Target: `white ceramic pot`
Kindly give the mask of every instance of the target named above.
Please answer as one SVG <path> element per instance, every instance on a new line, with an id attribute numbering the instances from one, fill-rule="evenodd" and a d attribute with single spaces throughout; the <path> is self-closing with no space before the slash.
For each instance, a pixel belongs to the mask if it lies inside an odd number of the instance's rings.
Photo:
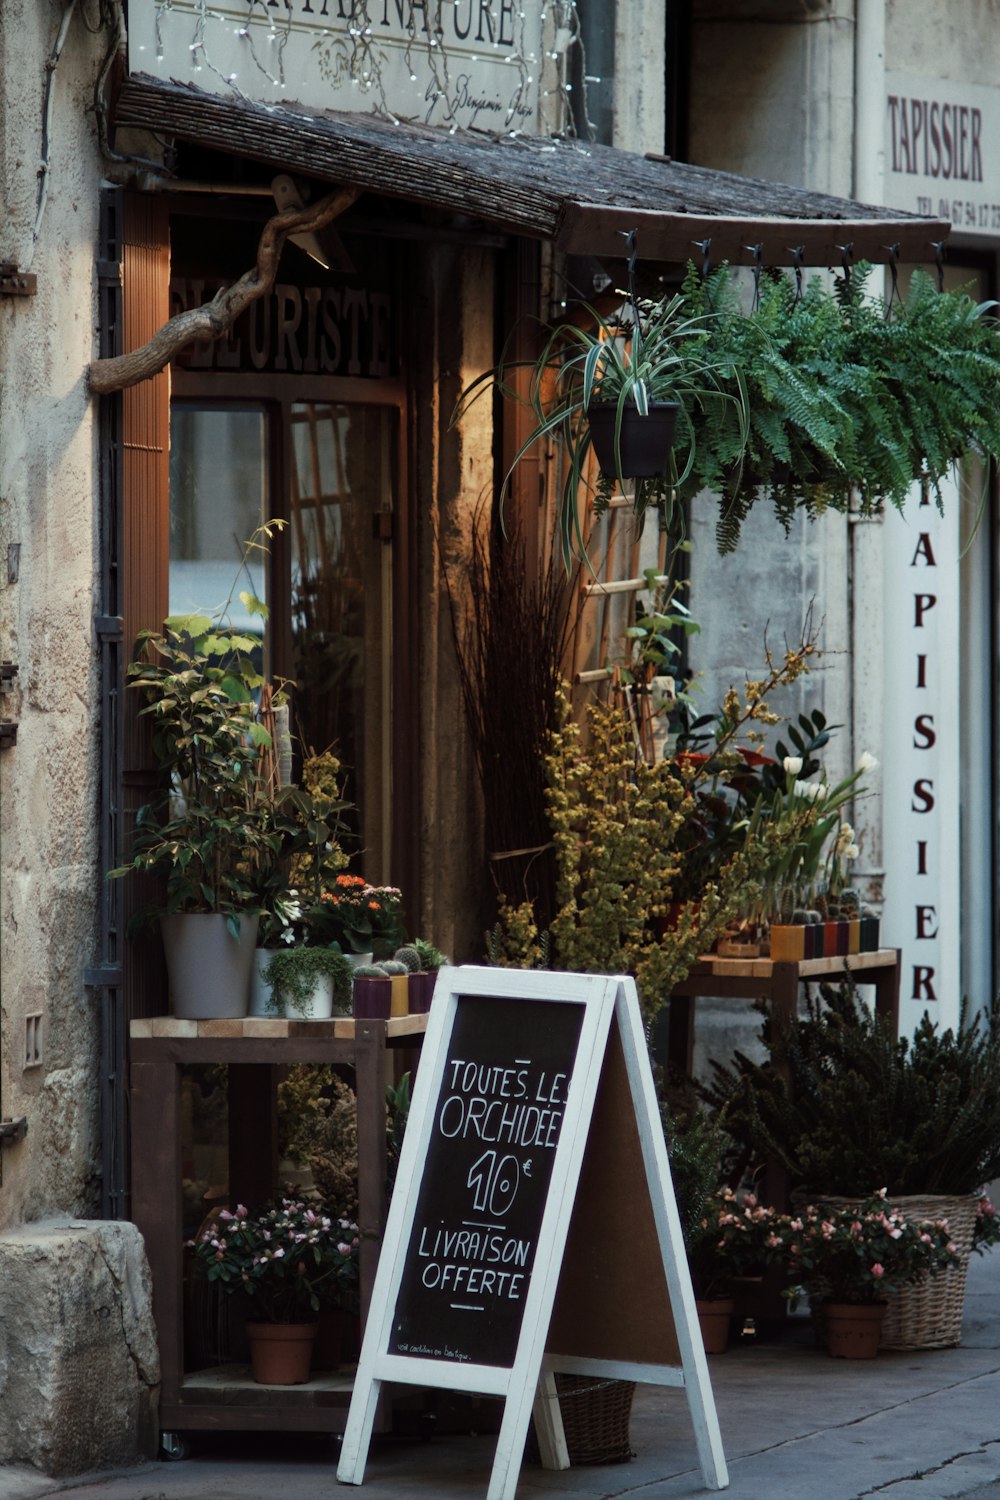
<path id="1" fill-rule="evenodd" d="M 250 975 L 250 983 L 248 1015 L 252 1017 L 273 1018 L 279 1015 L 279 1011 L 272 1004 L 272 987 L 263 977 L 267 964 L 276 950 L 272 948 L 256 948 Z"/>
<path id="2" fill-rule="evenodd" d="M 343 955 L 351 968 L 354 969 L 363 966 L 371 965 L 374 957 L 373 952 L 365 953 L 345 953 Z"/>
<path id="3" fill-rule="evenodd" d="M 322 975 L 317 977 L 315 984 L 302 1007 L 284 1007 L 283 1014 L 289 1019 L 329 1019 L 333 1013 L 333 977 L 329 975 Z"/>

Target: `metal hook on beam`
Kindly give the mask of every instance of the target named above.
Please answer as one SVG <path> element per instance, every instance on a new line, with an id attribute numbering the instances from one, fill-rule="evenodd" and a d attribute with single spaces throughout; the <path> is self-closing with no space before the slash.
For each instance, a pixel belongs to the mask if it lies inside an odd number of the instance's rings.
<path id="1" fill-rule="evenodd" d="M 753 256 L 753 270 L 754 284 L 753 311 L 758 310 L 760 297 L 760 283 L 762 271 L 762 242 L 757 244 L 745 246 L 744 249 Z"/>
<path id="2" fill-rule="evenodd" d="M 935 252 L 935 262 L 937 274 L 938 289 L 939 293 L 943 293 L 944 289 L 944 256 L 945 240 L 931 241 L 930 243 Z"/>

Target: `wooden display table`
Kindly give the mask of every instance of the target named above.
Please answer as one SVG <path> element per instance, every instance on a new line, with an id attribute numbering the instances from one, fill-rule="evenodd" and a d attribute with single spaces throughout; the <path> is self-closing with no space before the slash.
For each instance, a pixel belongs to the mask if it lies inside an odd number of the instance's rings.
<path id="1" fill-rule="evenodd" d="M 796 961 L 773 961 L 769 959 L 726 959 L 714 954 L 702 956 L 684 981 L 674 988 L 669 1003 L 668 1028 L 668 1063 L 690 1076 L 693 1065 L 695 1002 L 698 997 L 744 1000 L 767 999 L 777 1022 L 791 1023 L 797 1012 L 799 987 L 803 982 L 836 981 L 848 973 L 857 984 L 874 985 L 876 1012 L 898 1031 L 900 979 L 900 949 L 881 949 L 873 952 Z"/>
<path id="2" fill-rule="evenodd" d="M 131 1022 L 131 1132 L 133 1171 L 132 1216 L 143 1236 L 152 1275 L 154 1313 L 161 1360 L 161 1431 L 248 1429 L 343 1431 L 351 1392 L 352 1378 L 333 1372 L 297 1388 L 255 1385 L 246 1366 L 225 1366 L 185 1373 L 183 1314 L 183 1249 L 180 1069 L 191 1064 L 229 1065 L 229 1199 L 257 1207 L 274 1198 L 277 1189 L 276 1068 L 290 1064 L 349 1065 L 355 1069 L 361 1230 L 360 1275 L 362 1319 L 367 1312 L 386 1212 L 386 1048 L 419 1045 L 428 1022 L 425 1014 L 387 1020 L 286 1021 L 273 1019 L 189 1021 L 160 1017 Z"/>

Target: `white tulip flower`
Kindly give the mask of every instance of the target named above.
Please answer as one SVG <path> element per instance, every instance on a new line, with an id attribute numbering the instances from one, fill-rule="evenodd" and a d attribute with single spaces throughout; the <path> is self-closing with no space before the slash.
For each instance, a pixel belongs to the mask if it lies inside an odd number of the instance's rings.
<path id="1" fill-rule="evenodd" d="M 866 750 L 861 755 L 857 768 L 859 772 L 864 773 L 872 771 L 878 767 L 879 763 L 878 759 Z"/>
<path id="2" fill-rule="evenodd" d="M 789 756 L 784 758 L 783 763 L 783 767 L 786 773 L 793 776 L 798 776 L 802 769 L 803 761 L 802 757 Z"/>

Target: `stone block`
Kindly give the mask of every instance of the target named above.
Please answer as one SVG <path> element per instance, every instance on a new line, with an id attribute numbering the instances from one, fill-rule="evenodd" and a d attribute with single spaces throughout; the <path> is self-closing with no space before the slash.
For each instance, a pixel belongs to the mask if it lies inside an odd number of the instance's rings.
<path id="1" fill-rule="evenodd" d="M 53 1478 L 124 1465 L 140 1456 L 155 1457 L 158 1440 L 159 1359 L 153 1322 L 151 1282 L 143 1242 L 134 1224 L 119 1222 L 46 1219 L 0 1235 L 0 1465 L 31 1465 Z"/>

